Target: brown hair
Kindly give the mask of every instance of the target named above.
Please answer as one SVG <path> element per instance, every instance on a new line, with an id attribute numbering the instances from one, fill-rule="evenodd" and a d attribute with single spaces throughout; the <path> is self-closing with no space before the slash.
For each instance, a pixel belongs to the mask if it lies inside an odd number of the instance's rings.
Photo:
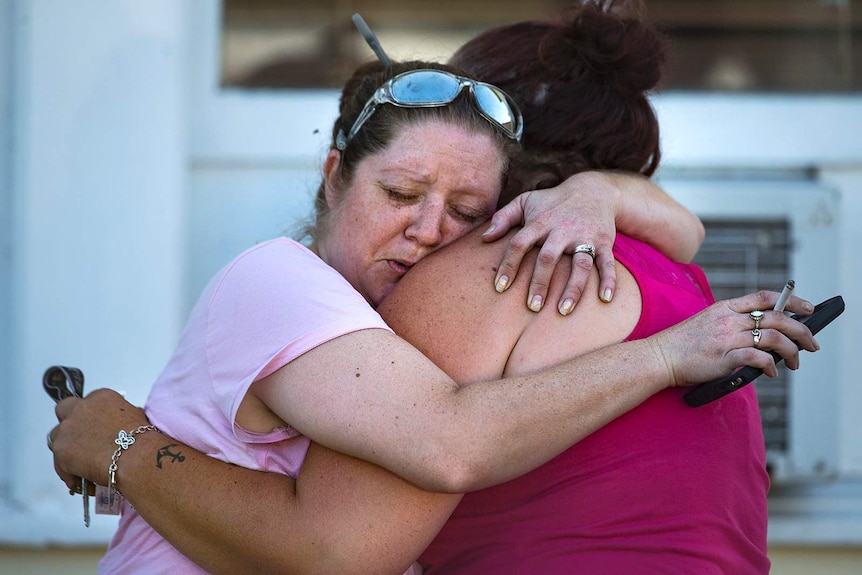
<path id="1" fill-rule="evenodd" d="M 506 191 L 499 201 L 507 201 L 530 184 L 543 187 L 555 185 L 574 173 L 591 169 L 613 169 L 652 174 L 661 160 L 658 120 L 646 94 L 657 87 L 666 55 L 666 39 L 641 17 L 643 4 L 610 0 L 590 2 L 574 7 L 559 21 L 531 21 L 495 28 L 477 36 L 459 49 L 450 62 L 503 89 L 513 97 L 520 107 L 524 117 L 523 151 L 513 160 Z"/>
<path id="2" fill-rule="evenodd" d="M 456 124 L 473 132 L 490 135 L 508 160 L 519 148 L 518 144 L 507 137 L 482 116 L 470 98 L 466 89 L 452 103 L 445 106 L 422 108 L 408 108 L 391 105 L 381 105 L 342 150 L 338 178 L 338 192 L 343 193 L 351 184 L 358 164 L 368 156 L 380 152 L 386 148 L 404 126 L 430 120 L 443 121 Z M 348 134 L 367 102 L 381 85 L 390 78 L 410 70 L 423 69 L 443 70 L 460 76 L 471 77 L 466 72 L 449 65 L 423 61 L 395 62 L 388 71 L 382 63 L 375 61 L 359 67 L 345 84 L 340 100 L 339 115 L 333 126 L 329 149 L 335 149 L 339 133 Z M 304 230 L 304 234 L 314 239 L 325 233 L 330 214 L 324 191 L 325 182 L 320 184 L 315 201 L 315 222 Z M 501 188 L 506 179 L 507 162 L 501 175 Z"/>

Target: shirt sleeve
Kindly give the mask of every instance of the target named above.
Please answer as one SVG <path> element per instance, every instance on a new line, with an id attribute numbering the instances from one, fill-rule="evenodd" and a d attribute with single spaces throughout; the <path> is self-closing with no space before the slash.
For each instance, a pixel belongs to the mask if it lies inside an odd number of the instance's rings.
<path id="1" fill-rule="evenodd" d="M 237 409 L 251 384 L 258 379 L 270 374 L 306 352 L 336 337 L 359 330 L 374 328 L 391 330 L 372 307 L 340 274 L 303 246 L 294 241 L 284 238 L 260 244 L 241 255 L 225 268 L 214 286 L 208 303 L 206 355 L 215 399 L 225 416 L 234 422 Z"/>

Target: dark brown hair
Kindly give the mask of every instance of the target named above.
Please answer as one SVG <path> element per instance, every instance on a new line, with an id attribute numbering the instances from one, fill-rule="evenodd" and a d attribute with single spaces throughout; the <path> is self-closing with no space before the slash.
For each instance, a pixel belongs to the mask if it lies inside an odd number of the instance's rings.
<path id="1" fill-rule="evenodd" d="M 667 40 L 642 18 L 642 3 L 609 1 L 589 1 L 573 8 L 558 21 L 531 21 L 495 28 L 477 36 L 459 49 L 449 62 L 507 91 L 519 105 L 524 117 L 523 151 L 513 160 L 509 182 L 501 203 L 533 185 L 544 187 L 555 185 L 574 173 L 592 169 L 608 169 L 638 172 L 650 176 L 660 162 L 659 129 L 657 119 L 647 94 L 658 85 L 666 56 Z"/>
<path id="2" fill-rule="evenodd" d="M 342 150 L 338 180 L 339 194 L 348 188 L 353 180 L 358 164 L 368 156 L 383 151 L 404 126 L 428 120 L 439 120 L 455 124 L 473 132 L 491 136 L 507 160 L 521 148 L 482 116 L 465 89 L 452 103 L 445 106 L 422 108 L 406 108 L 385 104 L 380 106 Z M 472 77 L 467 73 L 450 65 L 422 61 L 394 62 L 388 71 L 379 60 L 358 67 L 345 85 L 340 99 L 339 116 L 334 123 L 331 136 L 330 149 L 336 149 L 336 143 L 339 133 L 348 134 L 367 102 L 385 81 L 401 73 L 418 69 L 432 69 L 445 71 L 461 76 Z M 315 202 L 315 223 L 304 230 L 304 235 L 314 238 L 325 231 L 330 211 L 326 200 L 323 182 L 318 190 Z M 501 176 L 501 189 L 506 177 L 507 161 Z"/>

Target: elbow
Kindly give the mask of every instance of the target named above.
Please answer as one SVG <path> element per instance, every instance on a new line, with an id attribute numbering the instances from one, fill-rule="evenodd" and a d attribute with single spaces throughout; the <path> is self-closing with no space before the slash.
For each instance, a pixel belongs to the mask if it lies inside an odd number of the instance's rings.
<path id="1" fill-rule="evenodd" d="M 703 244 L 703 241 L 706 236 L 706 229 L 699 217 L 692 213 L 691 217 L 694 220 L 691 225 L 692 229 L 692 238 L 688 253 L 682 254 L 682 261 L 687 262 L 691 262 L 697 254 Z"/>
<path id="2" fill-rule="evenodd" d="M 693 259 L 697 252 L 698 252 L 704 241 L 706 232 L 705 227 L 703 223 L 700 218 L 695 215 L 696 224 L 696 241 L 691 255 L 690 260 Z"/>
<path id="3" fill-rule="evenodd" d="M 687 241 L 679 242 L 679 251 L 674 259 L 680 262 L 690 263 L 694 258 L 702 245 L 705 238 L 706 231 L 703 223 L 697 215 L 690 213 L 690 223 L 686 228 L 688 231 L 687 236 Z"/>
<path id="4" fill-rule="evenodd" d="M 450 456 L 440 457 L 431 468 L 421 473 L 421 477 L 415 477 L 409 480 L 424 490 L 439 493 L 452 494 L 461 494 L 484 488 L 495 484 L 491 471 L 486 465 L 470 459 Z"/>

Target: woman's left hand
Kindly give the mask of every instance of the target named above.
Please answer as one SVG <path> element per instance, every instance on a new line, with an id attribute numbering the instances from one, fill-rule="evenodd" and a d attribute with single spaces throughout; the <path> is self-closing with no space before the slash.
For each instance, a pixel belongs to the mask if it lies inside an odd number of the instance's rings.
<path id="1" fill-rule="evenodd" d="M 490 228 L 482 236 L 488 242 L 502 237 L 513 226 L 524 225 L 510 240 L 506 249 L 495 280 L 495 287 L 499 293 L 511 285 L 527 252 L 537 245 L 541 246 L 529 288 L 528 305 L 531 310 L 539 311 L 545 303 L 551 278 L 558 262 L 563 254 L 573 255 L 572 272 L 558 304 L 560 314 L 567 315 L 572 311 L 582 295 L 593 265 L 597 265 L 600 276 L 599 294 L 602 300 L 610 301 L 614 295 L 616 281 L 614 256 L 612 250 L 616 233 L 615 220 L 615 195 L 617 191 L 608 179 L 595 172 L 584 172 L 571 177 L 556 187 L 538 192 L 527 192 L 520 195 L 493 215 Z M 590 255 L 589 245 L 594 249 L 594 258 Z"/>
<path id="2" fill-rule="evenodd" d="M 130 404 L 117 392 L 107 389 L 96 389 L 84 398 L 65 398 L 56 405 L 55 410 L 59 424 L 49 431 L 48 447 L 54 454 L 55 472 L 68 487 L 73 488 L 79 476 L 99 485 L 108 485 L 107 470 L 112 460 L 112 454 L 116 447 L 115 440 L 119 430 L 130 430 L 149 423 L 143 410 Z"/>

